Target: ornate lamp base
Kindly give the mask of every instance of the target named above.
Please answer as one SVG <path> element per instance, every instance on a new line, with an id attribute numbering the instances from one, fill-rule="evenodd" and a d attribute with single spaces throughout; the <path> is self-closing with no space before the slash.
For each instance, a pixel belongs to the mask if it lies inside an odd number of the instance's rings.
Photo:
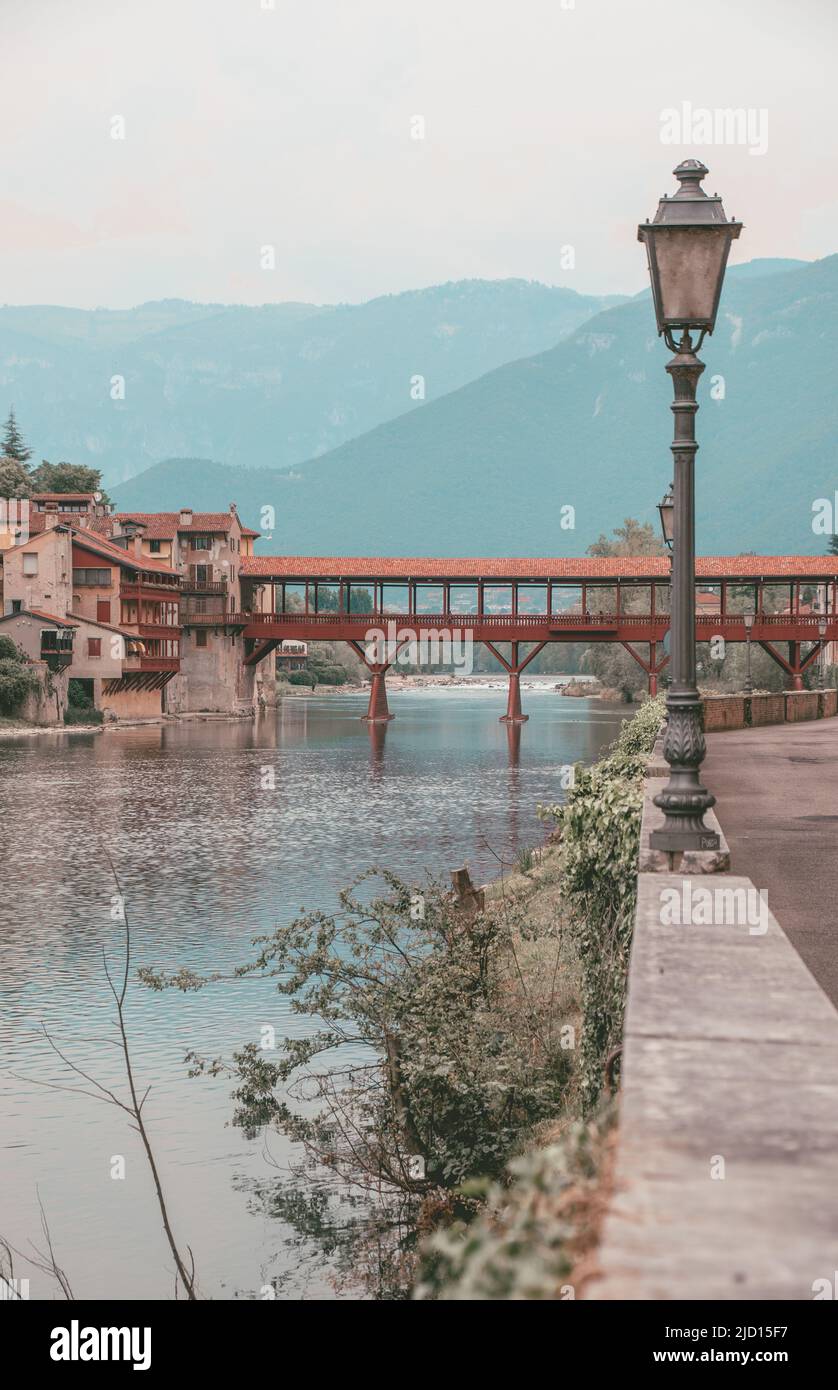
<path id="1" fill-rule="evenodd" d="M 704 826 L 703 816 L 715 803 L 715 797 L 701 785 L 698 770 L 705 755 L 706 748 L 702 726 L 700 702 L 696 694 L 670 691 L 667 703 L 668 717 L 663 747 L 663 756 L 670 766 L 670 778 L 664 789 L 653 801 L 665 814 L 664 825 L 650 833 L 650 847 L 670 852 L 690 850 L 716 850 L 720 848 L 720 835 Z"/>

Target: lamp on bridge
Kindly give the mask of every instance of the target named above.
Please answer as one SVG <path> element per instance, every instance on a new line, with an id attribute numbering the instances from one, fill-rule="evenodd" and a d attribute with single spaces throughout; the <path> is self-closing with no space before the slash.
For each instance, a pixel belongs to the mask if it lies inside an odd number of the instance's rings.
<path id="1" fill-rule="evenodd" d="M 673 171 L 680 184 L 676 194 L 661 198 L 655 218 L 638 226 L 638 238 L 646 247 L 657 327 L 674 356 L 667 366 L 674 387 L 674 475 L 671 530 L 673 543 L 671 623 L 671 682 L 667 697 L 668 717 L 663 748 L 671 772 L 665 790 L 654 800 L 666 816 L 662 827 L 651 834 L 652 847 L 670 852 L 719 848 L 719 836 L 705 827 L 703 817 L 716 801 L 698 779 L 705 752 L 700 699 L 696 685 L 694 483 L 696 388 L 705 365 L 695 356 L 706 335 L 713 332 L 731 242 L 740 235 L 741 224 L 727 219 L 719 197 L 707 195 L 700 185 L 709 170 L 697 159 L 686 159 Z"/>
<path id="2" fill-rule="evenodd" d="M 674 540 L 674 506 L 673 487 L 671 483 L 666 494 L 658 505 L 662 533 L 664 542 L 668 549 L 672 552 Z"/>
<path id="3" fill-rule="evenodd" d="M 753 689 L 751 659 L 751 649 L 752 631 L 756 615 L 752 612 L 747 612 L 743 614 L 743 620 L 746 632 L 747 670 L 746 679 L 744 687 L 744 692 L 747 696 L 753 693 Z"/>

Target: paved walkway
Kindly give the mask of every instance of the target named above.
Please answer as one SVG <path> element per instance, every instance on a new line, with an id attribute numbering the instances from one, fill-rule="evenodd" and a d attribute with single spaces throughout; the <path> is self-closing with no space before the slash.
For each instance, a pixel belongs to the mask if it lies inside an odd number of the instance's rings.
<path id="1" fill-rule="evenodd" d="M 708 755 L 703 768 L 705 784 L 717 798 L 716 811 L 730 846 L 732 874 L 748 876 L 757 888 L 766 890 L 768 906 L 832 1002 L 838 1007 L 838 717 L 825 720 L 711 734 L 707 738 Z"/>

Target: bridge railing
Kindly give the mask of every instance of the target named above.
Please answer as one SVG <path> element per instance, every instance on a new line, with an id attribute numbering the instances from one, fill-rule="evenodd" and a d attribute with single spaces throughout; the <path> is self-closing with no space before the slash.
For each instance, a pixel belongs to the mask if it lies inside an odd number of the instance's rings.
<path id="1" fill-rule="evenodd" d="M 388 623 L 416 628 L 459 628 L 483 624 L 513 629 L 530 627 L 543 624 L 551 628 L 614 627 L 634 624 L 667 629 L 670 624 L 670 614 L 631 612 L 625 611 L 619 613 L 503 614 L 488 612 L 466 614 L 458 613 L 419 614 L 374 612 L 362 613 L 338 612 L 285 612 L 273 613 L 255 612 L 244 615 L 235 615 L 236 619 L 246 617 L 249 624 L 281 624 L 330 627 L 353 622 L 386 628 Z M 756 615 L 754 629 L 793 626 L 812 631 L 813 639 L 817 636 L 821 615 L 779 613 Z M 744 614 L 699 611 L 696 615 L 696 622 L 719 629 L 744 628 Z M 829 614 L 828 621 L 831 634 L 838 625 L 838 617 Z M 212 615 L 206 615 L 206 622 L 212 621 Z"/>

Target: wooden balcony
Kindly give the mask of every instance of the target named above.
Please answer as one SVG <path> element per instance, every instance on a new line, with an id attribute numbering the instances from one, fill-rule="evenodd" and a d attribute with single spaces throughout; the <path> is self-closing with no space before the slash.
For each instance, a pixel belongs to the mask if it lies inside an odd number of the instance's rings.
<path id="1" fill-rule="evenodd" d="M 197 612 L 181 604 L 180 613 L 180 623 L 182 627 L 213 627 L 243 627 L 251 620 L 251 614 L 218 611 L 214 612 Z"/>
<path id="2" fill-rule="evenodd" d="M 228 583 L 226 579 L 218 581 L 200 581 L 184 575 L 181 579 L 181 592 L 186 593 L 193 593 L 203 595 L 217 595 L 226 596 L 228 592 Z"/>
<path id="3" fill-rule="evenodd" d="M 152 655 L 127 654 L 122 661 L 123 674 L 147 672 L 178 672 L 180 668 L 180 657 L 164 657 Z"/>

